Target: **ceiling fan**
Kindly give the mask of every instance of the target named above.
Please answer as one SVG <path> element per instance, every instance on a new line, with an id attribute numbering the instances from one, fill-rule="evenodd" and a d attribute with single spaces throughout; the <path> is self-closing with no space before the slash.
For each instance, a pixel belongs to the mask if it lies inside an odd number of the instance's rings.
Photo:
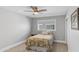
<path id="1" fill-rule="evenodd" d="M 29 7 L 33 10 L 31 11 L 24 11 L 27 12 L 33 12 L 33 15 L 39 14 L 39 12 L 43 12 L 48 10 L 46 9 L 40 9 L 36 6 L 31 6 Z"/>

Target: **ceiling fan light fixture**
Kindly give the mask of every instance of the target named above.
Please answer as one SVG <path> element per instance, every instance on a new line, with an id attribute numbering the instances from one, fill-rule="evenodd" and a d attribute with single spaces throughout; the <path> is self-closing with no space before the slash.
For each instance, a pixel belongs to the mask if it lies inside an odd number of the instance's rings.
<path id="1" fill-rule="evenodd" d="M 32 13 L 35 15 L 40 14 L 37 12 Z"/>

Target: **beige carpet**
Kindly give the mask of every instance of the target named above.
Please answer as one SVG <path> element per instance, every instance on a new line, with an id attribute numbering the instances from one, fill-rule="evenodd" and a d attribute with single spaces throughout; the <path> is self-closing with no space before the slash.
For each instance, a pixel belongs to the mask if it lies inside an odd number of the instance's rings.
<path id="1" fill-rule="evenodd" d="M 62 43 L 54 43 L 53 46 L 52 52 L 67 52 L 68 50 L 67 49 L 67 45 Z M 4 52 L 36 52 L 34 51 L 24 49 L 26 48 L 26 45 L 24 43 L 20 45 L 10 49 Z"/>

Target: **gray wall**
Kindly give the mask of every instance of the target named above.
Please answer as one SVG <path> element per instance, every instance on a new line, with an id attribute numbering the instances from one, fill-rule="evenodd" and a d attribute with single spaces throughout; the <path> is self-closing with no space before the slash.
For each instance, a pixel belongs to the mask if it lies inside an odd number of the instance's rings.
<path id="1" fill-rule="evenodd" d="M 78 8 L 76 7 L 71 7 L 68 12 L 66 16 L 67 22 L 67 39 L 68 47 L 68 51 L 75 52 L 79 52 L 79 45 L 78 47 L 79 43 L 79 30 L 75 30 L 71 29 L 71 14 Z"/>
<path id="2" fill-rule="evenodd" d="M 56 19 L 56 31 L 54 32 L 55 34 L 55 40 L 61 41 L 65 41 L 65 16 L 63 15 L 64 16 L 59 16 L 47 17 L 37 18 L 33 18 L 31 22 L 32 28 L 31 29 L 31 33 L 33 34 L 37 34 L 41 32 L 37 30 L 37 21 L 40 20 L 51 20 Z"/>
<path id="3" fill-rule="evenodd" d="M 8 46 L 19 42 L 24 40 L 24 38 L 28 37 L 28 36 L 30 33 L 30 20 L 29 22 L 30 19 L 23 15 L 21 15 L 17 13 L 16 13 L 6 10 L 0 8 L 0 49 L 4 48 Z"/>

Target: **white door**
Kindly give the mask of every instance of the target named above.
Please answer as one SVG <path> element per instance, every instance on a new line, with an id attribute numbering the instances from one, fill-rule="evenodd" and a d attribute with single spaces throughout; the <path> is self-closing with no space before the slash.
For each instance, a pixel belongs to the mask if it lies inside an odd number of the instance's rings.
<path id="1" fill-rule="evenodd" d="M 68 17 L 65 21 L 65 41 L 68 43 L 67 41 L 71 38 L 69 38 L 70 34 L 70 22 Z"/>

